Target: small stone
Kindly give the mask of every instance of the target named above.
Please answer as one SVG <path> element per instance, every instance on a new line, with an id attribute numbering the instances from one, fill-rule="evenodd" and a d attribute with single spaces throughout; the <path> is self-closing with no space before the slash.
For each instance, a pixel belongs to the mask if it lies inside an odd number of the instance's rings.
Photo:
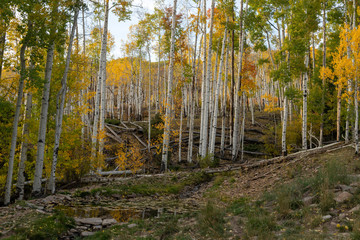
<path id="1" fill-rule="evenodd" d="M 77 233 L 78 231 L 78 230 L 74 228 L 69 230 L 71 231 L 69 232 L 73 233 Z"/>
<path id="2" fill-rule="evenodd" d="M 355 187 L 356 188 L 360 187 L 360 182 L 354 182 L 350 184 L 351 187 Z"/>
<path id="3" fill-rule="evenodd" d="M 36 212 L 43 214 L 46 214 L 46 212 L 42 210 L 38 209 L 36 209 Z"/>
<path id="4" fill-rule="evenodd" d="M 334 199 L 337 203 L 342 203 L 347 201 L 351 199 L 353 195 L 351 193 L 347 192 L 341 192 L 341 193 L 337 195 Z"/>
<path id="5" fill-rule="evenodd" d="M 16 205 L 16 209 L 21 210 L 24 208 L 19 205 Z"/>
<path id="6" fill-rule="evenodd" d="M 345 191 L 350 192 L 353 188 L 353 187 L 341 184 L 336 187 L 337 188 L 338 188 L 342 190 L 343 191 Z"/>
<path id="7" fill-rule="evenodd" d="M 84 237 L 86 237 L 91 236 L 95 234 L 94 232 L 84 231 L 85 232 L 81 232 L 81 236 Z"/>
<path id="8" fill-rule="evenodd" d="M 111 196 L 116 199 L 122 199 L 123 197 L 119 194 L 112 194 Z"/>
<path id="9" fill-rule="evenodd" d="M 357 205 L 357 206 L 353 208 L 350 210 L 348 211 L 351 213 L 355 212 L 360 210 L 360 205 Z"/>
<path id="10" fill-rule="evenodd" d="M 311 205 L 314 199 L 314 196 L 310 196 L 303 198 L 303 200 L 302 200 L 305 205 Z"/>
<path id="11" fill-rule="evenodd" d="M 133 223 L 131 224 L 130 225 L 129 223 L 128 228 L 133 228 L 137 226 L 137 224 Z"/>
<path id="12" fill-rule="evenodd" d="M 102 223 L 102 226 L 107 226 L 117 224 L 117 221 L 116 220 L 112 218 L 113 219 L 104 219 Z"/>
<path id="13" fill-rule="evenodd" d="M 79 225 L 101 225 L 102 223 L 102 219 L 100 218 L 75 218 L 75 222 Z"/>
<path id="14" fill-rule="evenodd" d="M 344 219 L 346 217 L 346 213 L 343 213 L 339 214 L 339 219 Z"/>
<path id="15" fill-rule="evenodd" d="M 77 226 L 76 229 L 83 230 L 87 230 L 88 228 L 84 226 Z"/>
<path id="16" fill-rule="evenodd" d="M 326 221 L 327 220 L 331 219 L 333 217 L 330 215 L 326 215 L 321 218 Z"/>
<path id="17" fill-rule="evenodd" d="M 100 231 L 102 228 L 102 226 L 98 225 L 96 226 L 95 227 L 94 225 L 93 230 L 98 231 Z"/>

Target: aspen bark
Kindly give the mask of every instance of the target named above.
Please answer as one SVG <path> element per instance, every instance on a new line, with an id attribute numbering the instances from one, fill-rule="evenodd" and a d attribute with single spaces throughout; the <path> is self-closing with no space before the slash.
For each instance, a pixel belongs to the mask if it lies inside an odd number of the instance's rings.
<path id="1" fill-rule="evenodd" d="M 282 155 L 285 156 L 287 155 L 287 151 L 286 136 L 287 129 L 288 111 L 288 100 L 286 94 L 284 97 L 283 113 L 282 130 Z M 287 88 L 287 86 L 285 86 L 284 92 L 286 92 Z"/>
<path id="2" fill-rule="evenodd" d="M 244 22 L 243 15 L 244 17 L 243 4 L 243 0 L 241 0 L 240 5 L 240 27 L 239 46 L 240 44 L 239 53 L 239 58 L 238 77 L 238 81 L 236 82 L 235 95 L 234 93 L 235 98 L 234 105 L 234 124 L 232 140 L 232 160 L 234 161 L 236 160 L 238 156 L 239 144 L 239 138 L 240 122 L 239 117 L 240 119 L 240 98 L 242 94 L 241 93 L 241 84 L 242 78 L 241 74 L 244 49 Z M 247 6 L 248 2 L 248 0 L 246 0 L 246 5 Z M 248 7 L 246 7 L 245 14 L 246 16 L 246 12 L 247 8 Z"/>
<path id="3" fill-rule="evenodd" d="M 25 174 L 24 176 L 25 169 L 25 165 L 27 160 L 27 156 L 29 137 L 29 121 L 31 117 L 32 103 L 32 93 L 28 92 L 26 96 L 26 103 L 25 118 L 25 122 L 23 128 L 23 134 L 22 132 L 23 140 L 21 146 L 20 159 L 18 173 L 16 188 L 19 195 L 18 199 L 22 201 L 24 196 L 24 192 Z"/>
<path id="4" fill-rule="evenodd" d="M 200 10 L 198 11 L 195 37 L 195 43 L 193 55 L 192 70 L 192 81 L 191 81 L 189 98 L 190 104 L 190 114 L 189 119 L 190 117 L 189 126 L 189 140 L 188 145 L 187 160 L 190 164 L 192 162 L 193 152 L 193 133 L 194 127 L 195 107 L 195 103 L 194 99 L 195 99 L 194 93 L 195 95 L 196 74 L 196 60 L 198 35 L 199 21 Z M 199 10 L 201 5 L 201 1 L 199 1 Z M 200 39 L 200 43 L 201 45 L 201 41 Z"/>
<path id="5" fill-rule="evenodd" d="M 148 150 L 150 153 L 151 139 L 151 59 L 150 48 L 148 47 L 149 65 L 149 80 L 148 85 L 149 83 L 148 90 Z"/>
<path id="6" fill-rule="evenodd" d="M 226 125 L 226 119 L 227 101 L 227 93 L 228 85 L 227 87 L 228 77 L 228 64 L 229 52 L 227 49 L 226 53 L 225 74 L 225 78 L 223 84 L 224 91 L 223 92 L 223 101 L 221 113 L 222 117 L 222 121 L 221 140 L 221 144 L 220 148 L 221 156 L 224 156 L 225 152 L 225 143 Z"/>
<path id="7" fill-rule="evenodd" d="M 303 102 L 302 121 L 302 147 L 305 151 L 307 148 L 307 105 L 308 87 L 308 71 L 309 59 L 309 55 L 307 54 L 305 54 L 305 67 L 306 69 L 303 76 Z"/>
<path id="8" fill-rule="evenodd" d="M 0 80 L 1 80 L 3 65 L 4 54 L 5 50 L 6 36 L 6 31 L 4 31 L 4 34 L 3 32 L 0 38 Z"/>
<path id="9" fill-rule="evenodd" d="M 203 122 L 201 122 L 201 124 L 203 128 L 202 134 L 201 157 L 205 157 L 207 153 L 207 149 L 209 125 L 209 112 L 210 90 L 210 84 L 211 70 L 212 48 L 212 42 L 213 30 L 214 20 L 213 22 L 214 14 L 215 0 L 212 0 L 211 7 L 211 15 L 210 24 L 209 41 L 207 59 L 207 70 L 205 82 L 205 94 L 204 111 Z"/>
<path id="10" fill-rule="evenodd" d="M 172 86 L 174 69 L 175 53 L 175 39 L 176 17 L 176 10 L 177 0 L 174 0 L 173 3 L 172 17 L 171 38 L 170 56 L 169 71 L 166 102 L 165 123 L 162 156 L 162 162 L 161 167 L 162 171 L 167 171 L 167 164 L 169 147 L 170 137 L 170 133 L 171 111 L 172 88 Z"/>
<path id="11" fill-rule="evenodd" d="M 105 16 L 103 30 L 101 45 L 100 61 L 99 72 L 99 80 L 101 77 L 101 98 L 100 117 L 100 121 L 99 132 L 101 133 L 105 131 L 105 124 L 104 126 L 106 115 L 106 65 L 107 43 L 108 28 L 109 8 L 109 0 L 105 0 Z M 100 137 L 99 140 L 99 153 L 101 154 L 103 153 L 104 145 L 104 137 Z M 100 163 L 98 167 L 100 171 Z"/>
<path id="12" fill-rule="evenodd" d="M 227 27 L 225 27 L 224 35 L 222 44 L 222 48 L 221 53 L 219 70 L 215 90 L 214 102 L 213 115 L 212 127 L 211 134 L 212 134 L 211 138 L 210 147 L 209 153 L 210 153 L 212 160 L 214 156 L 215 145 L 216 133 L 217 125 L 218 109 L 220 86 L 222 79 L 222 72 L 224 59 L 224 55 L 226 46 L 227 32 Z"/>
<path id="13" fill-rule="evenodd" d="M 325 78 L 323 75 L 322 84 L 322 94 L 321 105 L 322 109 L 321 116 L 320 129 L 319 144 L 321 148 L 323 145 L 323 138 L 324 120 L 325 101 L 325 95 L 326 89 Z M 323 14 L 323 67 L 325 70 L 326 66 L 326 3 L 324 3 Z"/>
<path id="14" fill-rule="evenodd" d="M 4 204 L 7 205 L 10 203 L 11 196 L 11 192 L 13 173 L 14 162 L 16 146 L 18 126 L 21 108 L 22 103 L 24 83 L 26 76 L 26 64 L 25 53 L 27 46 L 26 40 L 25 39 L 20 50 L 20 76 L 19 83 L 17 100 L 16 105 L 15 114 L 13 122 L 13 126 L 12 133 L 10 150 L 7 176 L 5 188 L 5 193 Z"/>
<path id="15" fill-rule="evenodd" d="M 47 52 L 47 58 L 45 72 L 45 82 L 44 87 L 41 107 L 40 120 L 38 140 L 36 160 L 35 169 L 34 180 L 32 192 L 32 196 L 41 196 L 41 182 L 43 169 L 44 157 L 45 146 L 46 136 L 47 121 L 48 113 L 49 100 L 50 90 L 51 76 L 53 64 L 53 61 L 55 45 L 53 41 L 50 45 Z"/>
<path id="16" fill-rule="evenodd" d="M 62 124 L 66 94 L 67 82 L 67 77 L 71 58 L 73 41 L 74 39 L 75 29 L 77 25 L 77 21 L 79 9 L 76 9 L 74 15 L 73 25 L 72 27 L 67 54 L 64 73 L 61 81 L 62 85 L 60 91 L 58 92 L 57 99 L 55 123 L 55 137 L 53 153 L 53 157 L 50 176 L 49 178 L 49 182 L 47 186 L 48 190 L 53 194 L 55 193 L 55 178 L 59 147 L 62 128 Z"/>
<path id="17" fill-rule="evenodd" d="M 200 123 L 201 121 L 200 128 L 200 132 L 199 151 L 199 155 L 203 157 L 202 153 L 203 137 L 204 126 L 203 126 L 205 110 L 206 93 L 206 88 L 207 70 L 206 72 L 207 64 L 207 53 L 206 44 L 207 40 L 206 35 L 207 30 L 206 21 L 207 12 L 206 5 L 206 0 L 204 0 L 203 3 L 203 22 L 204 20 L 203 27 L 204 36 L 203 41 L 203 73 L 201 91 L 201 116 Z"/>
<path id="18" fill-rule="evenodd" d="M 181 102 L 180 122 L 179 137 L 179 141 L 178 158 L 179 158 L 178 161 L 181 162 L 182 160 L 182 138 L 183 124 L 183 120 L 184 104 L 182 100 Z"/>

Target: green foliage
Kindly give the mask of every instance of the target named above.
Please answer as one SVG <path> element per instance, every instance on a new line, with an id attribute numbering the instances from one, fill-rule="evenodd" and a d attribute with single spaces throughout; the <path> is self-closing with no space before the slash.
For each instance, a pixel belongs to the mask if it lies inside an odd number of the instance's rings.
<path id="1" fill-rule="evenodd" d="M 116 119 L 105 119 L 105 123 L 114 125 L 119 126 L 120 124 L 120 120 Z"/>
<path id="2" fill-rule="evenodd" d="M 152 118 L 150 122 L 151 126 L 151 140 L 157 140 L 161 137 L 162 137 L 164 130 L 163 125 L 164 127 L 164 121 L 161 114 L 158 111 Z M 144 135 L 147 136 L 148 136 L 148 124 L 147 124 L 144 129 L 145 129 Z"/>
<path id="3" fill-rule="evenodd" d="M 291 82 L 291 75 L 288 64 L 287 66 L 287 63 L 282 63 L 277 70 L 273 70 L 270 75 L 275 81 L 279 81 L 280 83 L 285 84 Z"/>
<path id="4" fill-rule="evenodd" d="M 208 154 L 204 157 L 201 157 L 199 160 L 199 164 L 201 168 L 205 168 L 209 167 L 211 168 L 218 167 L 220 163 L 220 159 L 217 158 L 210 154 Z"/>

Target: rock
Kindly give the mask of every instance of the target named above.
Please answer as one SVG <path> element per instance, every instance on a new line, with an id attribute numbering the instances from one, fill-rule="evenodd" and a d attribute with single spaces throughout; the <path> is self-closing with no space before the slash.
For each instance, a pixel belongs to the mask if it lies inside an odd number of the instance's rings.
<path id="1" fill-rule="evenodd" d="M 102 222 L 102 226 L 107 226 L 117 224 L 117 221 L 116 220 L 112 218 L 113 219 L 104 219 Z"/>
<path id="2" fill-rule="evenodd" d="M 353 189 L 353 187 L 341 184 L 335 187 L 339 189 L 341 189 L 344 193 L 344 191 L 351 192 Z"/>
<path id="3" fill-rule="evenodd" d="M 91 236 L 95 234 L 94 232 L 84 231 L 85 232 L 81 232 L 81 236 L 84 237 L 86 237 Z"/>
<path id="4" fill-rule="evenodd" d="M 330 215 L 326 215 L 321 218 L 326 221 L 327 220 L 331 219 L 333 217 Z"/>
<path id="5" fill-rule="evenodd" d="M 101 225 L 102 223 L 102 219 L 100 218 L 75 218 L 75 220 L 76 224 L 81 225 Z"/>
<path id="6" fill-rule="evenodd" d="M 46 214 L 46 212 L 42 210 L 38 209 L 36 209 L 36 212 L 43 214 Z"/>
<path id="7" fill-rule="evenodd" d="M 19 205 L 16 205 L 16 209 L 18 210 L 22 210 L 24 208 Z"/>
<path id="8" fill-rule="evenodd" d="M 128 194 L 127 198 L 136 198 L 137 196 L 137 194 L 135 193 L 133 193 L 129 195 Z"/>
<path id="9" fill-rule="evenodd" d="M 349 185 L 352 187 L 359 188 L 360 186 L 360 182 L 354 182 Z"/>
<path id="10" fill-rule="evenodd" d="M 315 203 L 308 206 L 311 208 L 317 208 L 318 206 L 319 205 Z"/>
<path id="11" fill-rule="evenodd" d="M 94 225 L 93 230 L 98 231 L 100 231 L 102 228 L 102 226 L 98 225 L 96 226 L 95 227 Z"/>
<path id="12" fill-rule="evenodd" d="M 81 230 L 79 231 L 83 230 L 87 230 L 88 228 L 84 226 L 77 226 L 76 229 Z"/>
<path id="13" fill-rule="evenodd" d="M 73 233 L 77 233 L 78 231 L 79 230 L 72 228 L 74 229 L 70 229 L 70 232 Z"/>
<path id="14" fill-rule="evenodd" d="M 129 223 L 128 228 L 133 228 L 137 226 L 137 224 L 133 223 L 131 224 L 130 225 Z"/>
<path id="15" fill-rule="evenodd" d="M 123 197 L 119 194 L 113 194 L 110 196 L 116 199 L 122 199 Z"/>
<path id="16" fill-rule="evenodd" d="M 309 196 L 304 198 L 302 199 L 304 200 L 302 200 L 304 204 L 308 206 L 311 205 L 315 197 L 313 196 Z"/>
<path id="17" fill-rule="evenodd" d="M 337 203 L 343 203 L 351 199 L 353 195 L 351 193 L 347 192 L 341 192 L 341 193 L 337 195 L 334 199 Z"/>
<path id="18" fill-rule="evenodd" d="M 358 205 L 355 207 L 348 211 L 351 213 L 353 213 L 360 210 L 360 205 Z"/>
<path id="19" fill-rule="evenodd" d="M 343 213 L 339 214 L 339 219 L 344 219 L 346 217 L 346 213 Z"/>

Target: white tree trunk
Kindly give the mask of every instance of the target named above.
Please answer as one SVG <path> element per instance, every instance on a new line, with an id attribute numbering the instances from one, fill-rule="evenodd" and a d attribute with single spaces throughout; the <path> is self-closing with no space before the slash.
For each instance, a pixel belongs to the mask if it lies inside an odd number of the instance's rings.
<path id="1" fill-rule="evenodd" d="M 235 93 L 234 114 L 234 126 L 232 140 L 232 160 L 234 161 L 237 159 L 239 147 L 239 141 L 240 119 L 239 121 L 240 115 L 240 104 L 241 88 L 242 74 L 241 76 L 242 67 L 242 63 L 243 59 L 245 34 L 244 33 L 244 23 L 243 16 L 246 15 L 247 10 L 248 0 L 246 0 L 246 7 L 245 14 L 243 14 L 243 0 L 241 0 L 240 5 L 240 18 L 241 24 L 240 22 L 240 27 L 239 46 L 240 44 L 239 53 L 240 57 L 239 58 L 238 76 L 238 80 L 236 83 Z"/>
<path id="2" fill-rule="evenodd" d="M 170 133 L 171 113 L 171 109 L 172 89 L 173 75 L 174 71 L 175 51 L 175 39 L 176 17 L 176 10 L 177 0 L 174 0 L 173 3 L 172 19 L 171 36 L 170 58 L 169 69 L 169 74 L 167 90 L 166 106 L 165 119 L 164 136 L 163 141 L 162 160 L 162 164 L 161 168 L 163 171 L 167 171 L 167 164 L 169 147 L 170 137 Z"/>
<path id="3" fill-rule="evenodd" d="M 204 111 L 203 122 L 201 122 L 201 126 L 203 127 L 202 135 L 201 152 L 201 157 L 205 157 L 207 153 L 207 149 L 209 121 L 209 112 L 210 90 L 210 85 L 211 71 L 212 49 L 212 42 L 213 30 L 214 20 L 213 22 L 214 14 L 215 0 L 212 0 L 211 7 L 211 16 L 210 23 L 209 42 L 208 48 L 207 65 L 207 72 L 205 82 L 205 94 Z"/>
<path id="4" fill-rule="evenodd" d="M 309 63 L 309 56 L 310 55 L 306 54 L 305 59 L 305 65 L 306 69 L 303 76 L 303 103 L 302 122 L 302 147 L 305 151 L 307 148 L 307 105 L 308 87 L 308 71 L 307 71 Z"/>
<path id="5" fill-rule="evenodd" d="M 245 127 L 246 109 L 246 96 L 244 91 L 242 94 L 242 120 L 240 136 L 241 152 L 241 162 L 245 161 L 244 160 L 244 137 Z"/>
<path id="6" fill-rule="evenodd" d="M 69 44 L 67 54 L 64 73 L 61 82 L 62 85 L 60 91 L 58 92 L 57 99 L 56 111 L 55 122 L 56 120 L 55 127 L 55 137 L 53 153 L 53 157 L 50 176 L 49 178 L 49 182 L 47 186 L 48 190 L 53 194 L 55 193 L 55 176 L 58 157 L 58 153 L 59 149 L 61 133 L 62 129 L 62 122 L 63 118 L 65 101 L 67 88 L 67 77 L 71 58 L 72 48 L 74 38 L 75 30 L 77 24 L 78 12 L 77 8 L 75 11 L 72 29 L 71 31 Z"/>
<path id="7" fill-rule="evenodd" d="M 221 140 L 221 144 L 220 148 L 221 156 L 224 156 L 225 152 L 225 143 L 226 125 L 226 118 L 227 100 L 227 93 L 228 85 L 227 87 L 228 77 L 228 62 L 229 52 L 227 49 L 226 54 L 225 73 L 225 79 L 223 83 L 223 89 L 224 87 L 223 96 L 223 101 L 221 114 L 222 116 L 222 121 Z"/>
<path id="8" fill-rule="evenodd" d="M 101 78 L 101 98 L 100 117 L 100 121 L 99 132 L 101 133 L 105 131 L 105 124 L 104 126 L 106 115 L 106 64 L 107 42 L 108 27 L 109 9 L 109 0 L 105 0 L 105 16 L 102 36 L 101 47 L 100 57 L 99 78 L 99 82 Z M 103 153 L 104 145 L 104 138 L 100 136 L 99 141 L 99 153 L 101 154 Z M 100 162 L 98 165 L 99 171 L 100 169 Z"/>
<path id="9" fill-rule="evenodd" d="M 18 173 L 16 188 L 19 195 L 19 200 L 23 200 L 24 195 L 24 191 L 25 175 L 24 176 L 25 168 L 25 164 L 27 160 L 27 154 L 29 138 L 29 121 L 31 117 L 32 105 L 32 93 L 28 92 L 26 96 L 26 102 L 25 119 L 22 136 L 23 136 L 23 140 L 21 146 L 20 159 Z"/>
<path id="10" fill-rule="evenodd" d="M 193 152 L 193 131 L 194 127 L 195 107 L 195 98 L 194 94 L 195 94 L 196 73 L 196 61 L 198 32 L 199 24 L 199 20 L 201 1 L 199 1 L 199 8 L 197 18 L 197 22 L 195 36 L 195 43 L 193 56 L 192 69 L 192 81 L 191 81 L 189 98 L 190 106 L 190 114 L 189 119 L 190 117 L 189 126 L 189 140 L 188 145 L 187 160 L 190 164 L 192 162 Z M 201 40 L 200 43 L 201 45 Z"/>
<path id="11" fill-rule="evenodd" d="M 203 43 L 203 73 L 201 89 L 201 116 L 200 123 L 201 121 L 200 128 L 200 132 L 199 151 L 199 155 L 202 156 L 202 152 L 204 125 L 203 127 L 205 109 L 204 111 L 206 96 L 206 88 L 207 70 L 206 72 L 207 63 L 206 58 L 207 60 L 207 54 L 206 44 L 207 40 L 206 35 L 207 30 L 206 21 L 207 12 L 206 5 L 206 1 L 204 0 L 203 3 L 203 20 L 204 18 L 203 29 L 204 34 Z"/>
<path id="12" fill-rule="evenodd" d="M 148 48 L 149 62 L 149 78 L 148 85 L 149 83 L 148 92 L 148 150 L 150 153 L 151 139 L 151 59 L 150 48 Z"/>
<path id="13" fill-rule="evenodd" d="M 287 151 L 286 136 L 287 129 L 288 111 L 288 100 L 286 95 L 284 95 L 283 113 L 282 128 L 282 155 L 285 156 L 287 155 Z M 287 86 L 284 88 L 284 92 L 286 92 Z"/>
<path id="14" fill-rule="evenodd" d="M 183 101 L 181 101 L 181 105 L 180 120 L 179 138 L 179 142 L 178 157 L 179 158 L 178 161 L 181 162 L 182 160 L 182 139 L 183 123 L 183 117 L 184 109 L 184 105 Z"/>
<path id="15" fill-rule="evenodd" d="M 5 188 L 5 195 L 4 204 L 7 205 L 10 203 L 11 193 L 12 182 L 14 162 L 15 154 L 17 139 L 18 125 L 20 114 L 22 102 L 23 95 L 24 81 L 26 77 L 26 65 L 25 52 L 27 47 L 26 43 L 23 43 L 23 44 L 20 51 L 20 76 L 18 92 L 17 100 L 16 105 L 15 114 L 13 122 L 13 127 L 12 132 L 10 152 L 9 157 L 9 161 L 7 177 Z"/>
<path id="16" fill-rule="evenodd" d="M 42 100 L 40 118 L 39 130 L 36 159 L 34 179 L 32 194 L 34 196 L 39 196 L 41 193 L 41 183 L 43 168 L 46 137 L 47 120 L 48 114 L 49 99 L 50 91 L 51 76 L 53 64 L 53 60 L 54 54 L 55 44 L 52 42 L 47 51 L 47 56 L 45 72 L 45 81 Z"/>
<path id="17" fill-rule="evenodd" d="M 222 72 L 226 45 L 227 35 L 227 27 L 225 27 L 224 35 L 222 44 L 222 48 L 221 53 L 219 70 L 217 80 L 215 91 L 214 102 L 213 114 L 212 119 L 213 119 L 212 124 L 211 136 L 210 141 L 211 139 L 209 152 L 211 155 L 212 159 L 213 159 L 215 148 L 217 123 L 218 111 L 219 95 L 220 91 L 220 87 L 222 79 Z"/>

